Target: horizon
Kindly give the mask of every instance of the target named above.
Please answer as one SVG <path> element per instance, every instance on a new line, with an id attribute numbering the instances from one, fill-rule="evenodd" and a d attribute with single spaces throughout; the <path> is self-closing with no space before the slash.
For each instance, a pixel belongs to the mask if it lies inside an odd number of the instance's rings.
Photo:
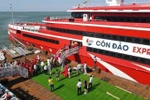
<path id="1" fill-rule="evenodd" d="M 0 12 L 8 12 L 12 10 L 10 9 L 11 7 L 14 12 L 41 12 L 58 11 L 66 11 L 70 9 L 75 5 L 81 4 L 85 1 L 87 0 L 67 0 L 63 1 L 53 0 L 31 0 L 33 1 L 25 0 L 18 0 L 20 1 L 12 0 L 5 0 L 0 3 Z M 105 0 L 89 0 L 88 6 L 89 5 L 106 5 Z M 127 3 L 131 3 L 135 2 L 137 3 L 150 2 L 149 0 L 124 0 L 125 5 Z"/>

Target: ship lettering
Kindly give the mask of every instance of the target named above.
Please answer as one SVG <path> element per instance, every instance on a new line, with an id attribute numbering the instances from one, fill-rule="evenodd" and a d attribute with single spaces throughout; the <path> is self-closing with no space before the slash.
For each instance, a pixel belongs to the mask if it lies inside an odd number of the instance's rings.
<path id="1" fill-rule="evenodd" d="M 128 51 L 129 47 L 126 45 L 121 45 L 121 42 L 118 46 L 116 43 L 113 43 L 112 46 L 113 49 L 124 50 L 124 51 Z"/>
<path id="2" fill-rule="evenodd" d="M 150 49 L 148 49 L 140 47 L 135 47 L 134 45 L 133 50 L 133 52 L 136 53 L 143 54 L 150 55 Z"/>
<path id="3" fill-rule="evenodd" d="M 106 47 L 110 48 L 110 43 L 109 42 L 105 42 L 104 39 L 102 42 L 98 41 L 96 41 L 96 44 L 97 46 Z"/>

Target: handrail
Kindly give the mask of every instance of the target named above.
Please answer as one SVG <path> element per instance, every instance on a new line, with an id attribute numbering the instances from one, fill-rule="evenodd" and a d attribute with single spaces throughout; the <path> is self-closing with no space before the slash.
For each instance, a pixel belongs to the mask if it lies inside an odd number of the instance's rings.
<path id="1" fill-rule="evenodd" d="M 108 6 L 108 4 L 106 3 L 89 3 L 85 4 L 81 4 L 75 5 L 71 8 L 75 9 L 78 8 L 93 7 L 97 7 L 104 6 Z M 150 1 L 149 0 L 146 2 L 145 2 L 141 1 L 143 2 L 134 0 L 133 1 L 125 2 L 121 5 L 127 5 L 140 4 L 150 4 Z"/>
<path id="2" fill-rule="evenodd" d="M 52 17 L 48 18 L 46 17 L 43 19 L 47 21 L 50 20 L 66 20 L 72 17 L 70 16 L 64 16 L 60 17 L 59 15 L 59 17 L 55 16 L 57 17 Z"/>

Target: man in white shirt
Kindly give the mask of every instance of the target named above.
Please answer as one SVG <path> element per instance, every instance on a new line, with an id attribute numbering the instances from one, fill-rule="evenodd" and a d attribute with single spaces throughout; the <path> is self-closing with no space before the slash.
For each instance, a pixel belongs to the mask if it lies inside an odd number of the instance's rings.
<path id="1" fill-rule="evenodd" d="M 94 76 L 90 75 L 89 84 L 89 88 L 92 88 L 93 77 Z"/>
<path id="2" fill-rule="evenodd" d="M 53 73 L 51 72 L 52 70 L 51 66 L 52 68 L 50 58 L 48 58 L 47 61 L 47 69 L 50 75 Z"/>
<path id="3" fill-rule="evenodd" d="M 84 66 L 84 74 L 87 74 L 87 65 L 85 61 Z"/>
<path id="4" fill-rule="evenodd" d="M 41 72 L 43 72 L 44 64 L 44 62 L 42 60 L 40 64 L 41 68 Z"/>
<path id="5" fill-rule="evenodd" d="M 37 60 L 40 61 L 40 54 L 37 54 Z"/>
<path id="6" fill-rule="evenodd" d="M 82 83 L 79 78 L 77 85 L 77 95 L 79 95 L 83 92 L 81 91 L 82 85 Z"/>
<path id="7" fill-rule="evenodd" d="M 68 68 L 68 77 L 71 78 L 71 74 L 72 70 L 70 66 Z"/>
<path id="8" fill-rule="evenodd" d="M 44 68 L 44 72 L 46 76 L 47 73 L 47 65 L 45 63 Z"/>
<path id="9" fill-rule="evenodd" d="M 34 69 L 34 76 L 38 75 L 37 74 L 37 67 L 35 63 L 33 67 Z"/>

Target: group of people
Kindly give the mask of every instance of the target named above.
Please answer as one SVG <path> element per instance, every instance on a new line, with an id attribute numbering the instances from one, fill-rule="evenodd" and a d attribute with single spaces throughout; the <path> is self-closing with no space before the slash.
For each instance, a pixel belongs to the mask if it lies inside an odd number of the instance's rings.
<path id="1" fill-rule="evenodd" d="M 54 83 L 52 77 L 50 76 L 48 80 L 48 81 L 50 88 L 51 92 L 55 91 L 54 90 Z M 55 72 L 56 81 L 59 81 L 60 79 L 60 72 L 57 68 Z"/>
<path id="2" fill-rule="evenodd" d="M 0 68 L 10 68 L 8 67 L 12 68 L 17 66 L 21 63 L 20 62 L 19 60 L 14 60 L 16 61 L 8 62 L 4 61 L 4 63 L 0 63 Z"/>
<path id="3" fill-rule="evenodd" d="M 89 84 L 85 79 L 84 84 L 84 94 L 88 94 L 87 93 L 89 90 L 90 89 L 92 88 L 93 78 L 92 74 L 91 76 L 90 74 Z M 80 79 L 79 78 L 77 85 L 77 95 L 83 94 L 82 93 L 82 83 Z"/>

